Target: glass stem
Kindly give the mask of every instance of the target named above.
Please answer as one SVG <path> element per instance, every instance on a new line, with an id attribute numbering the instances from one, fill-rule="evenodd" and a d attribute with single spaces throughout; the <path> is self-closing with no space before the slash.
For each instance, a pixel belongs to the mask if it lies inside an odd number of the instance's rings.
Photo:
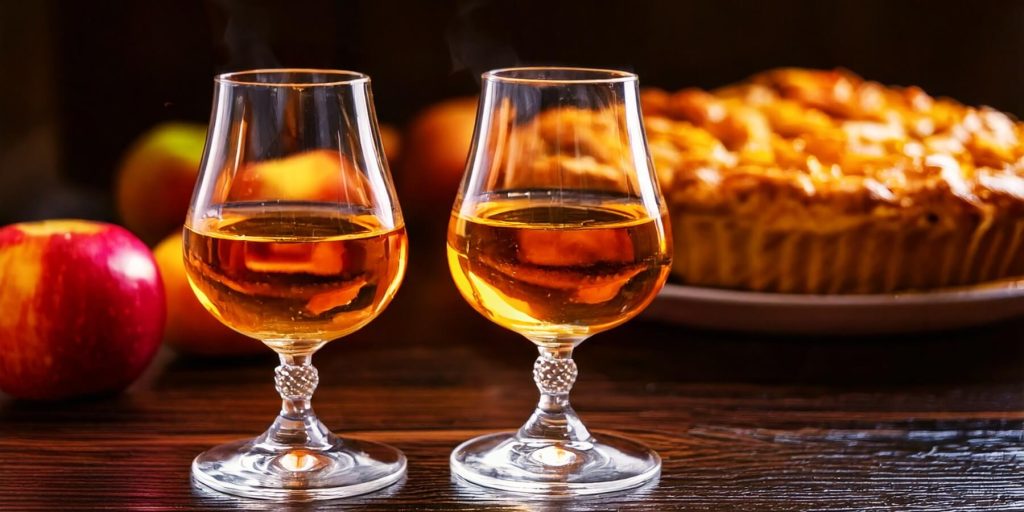
<path id="1" fill-rule="evenodd" d="M 538 405 L 529 420 L 519 429 L 517 436 L 521 442 L 546 444 L 557 443 L 590 443 L 592 439 L 591 435 L 570 405 L 569 394 L 577 376 L 577 367 L 572 358 L 573 346 L 559 347 L 538 345 L 540 355 L 535 361 L 533 375 L 540 394 Z"/>
<path id="2" fill-rule="evenodd" d="M 329 449 L 337 441 L 327 428 L 318 419 L 311 405 L 311 400 L 318 383 L 318 372 L 311 362 L 312 354 L 280 354 L 281 363 L 275 370 L 275 386 L 282 399 L 282 406 L 278 417 L 263 436 L 262 441 L 282 446 L 292 446 L 316 449 Z"/>

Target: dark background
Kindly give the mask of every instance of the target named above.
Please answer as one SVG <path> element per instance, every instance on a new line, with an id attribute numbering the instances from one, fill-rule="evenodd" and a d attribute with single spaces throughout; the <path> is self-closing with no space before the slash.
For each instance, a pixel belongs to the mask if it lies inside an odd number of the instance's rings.
<path id="1" fill-rule="evenodd" d="M 372 75 L 380 120 L 400 126 L 421 108 L 443 97 L 475 93 L 478 73 L 492 67 L 532 64 L 552 64 L 622 68 L 638 72 L 642 84 L 670 88 L 719 86 L 776 66 L 846 67 L 866 77 L 890 84 L 915 84 L 936 95 L 948 95 L 970 104 L 987 104 L 1019 115 L 1024 114 L 1024 2 L 836 1 L 658 1 L 458 0 L 428 1 L 334 0 L 0 1 L 0 173 L 0 223 L 55 215 L 113 219 L 109 188 L 121 154 L 135 136 L 158 122 L 177 119 L 206 122 L 215 73 L 258 67 L 328 67 L 360 70 Z"/>

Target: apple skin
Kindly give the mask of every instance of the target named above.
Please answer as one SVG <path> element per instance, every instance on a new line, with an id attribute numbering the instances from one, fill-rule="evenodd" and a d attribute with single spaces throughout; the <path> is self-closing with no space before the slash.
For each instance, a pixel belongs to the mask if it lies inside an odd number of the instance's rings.
<path id="1" fill-rule="evenodd" d="M 150 363 L 159 347 L 165 321 L 165 302 L 163 286 L 155 261 L 146 245 L 124 228 L 110 224 L 76 220 L 57 220 L 8 225 L 0 229 L 0 333 L 0 390 L 18 398 L 57 399 L 117 391 L 132 383 Z"/>
<path id="2" fill-rule="evenodd" d="M 169 236 L 154 249 L 154 256 L 159 267 L 166 293 L 167 323 L 163 341 L 180 353 L 207 357 L 238 356 L 265 353 L 269 352 L 264 344 L 259 341 L 241 334 L 225 326 L 206 310 L 195 295 L 189 284 L 183 261 L 182 234 L 180 231 Z"/>
<path id="3" fill-rule="evenodd" d="M 181 225 L 187 211 L 199 169 L 206 139 L 206 125 L 191 123 L 163 123 L 140 135 L 123 157 L 116 179 L 116 199 L 119 216 L 126 227 L 150 244 L 158 242 Z"/>

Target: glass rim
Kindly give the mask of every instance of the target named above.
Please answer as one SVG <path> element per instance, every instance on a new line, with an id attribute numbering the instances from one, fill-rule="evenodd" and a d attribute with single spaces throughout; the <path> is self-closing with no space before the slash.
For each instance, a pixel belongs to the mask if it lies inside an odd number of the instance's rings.
<path id="1" fill-rule="evenodd" d="M 511 67 L 489 70 L 481 75 L 482 79 L 489 82 L 498 82 L 524 84 L 545 85 L 574 84 L 602 84 L 634 82 L 638 80 L 638 75 L 628 71 L 604 68 L 571 67 L 553 66 L 529 66 L 525 67 Z M 562 72 L 586 74 L 592 74 L 594 77 L 564 78 L 537 77 L 525 76 L 510 76 L 516 73 L 535 73 L 539 74 L 544 72 Z"/>
<path id="2" fill-rule="evenodd" d="M 370 77 L 364 73 L 347 70 L 312 68 L 260 68 L 217 74 L 214 78 L 215 83 L 238 86 L 273 87 L 323 87 L 358 84 L 370 81 Z M 285 76 L 289 74 L 322 75 L 326 77 L 334 77 L 338 79 L 320 82 L 293 80 L 274 82 L 257 81 L 256 76 Z"/>

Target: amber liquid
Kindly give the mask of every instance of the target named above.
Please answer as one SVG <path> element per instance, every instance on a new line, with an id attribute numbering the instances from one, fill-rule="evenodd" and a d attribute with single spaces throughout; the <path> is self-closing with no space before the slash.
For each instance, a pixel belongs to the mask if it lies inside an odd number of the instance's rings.
<path id="1" fill-rule="evenodd" d="M 202 304 L 224 324 L 244 334 L 261 340 L 279 352 L 302 353 L 357 330 L 377 316 L 395 294 L 404 273 L 407 256 L 407 239 L 404 227 L 387 229 L 373 216 L 364 212 L 338 210 L 338 206 L 299 203 L 268 206 L 249 204 L 224 205 L 213 217 L 185 229 L 184 244 L 186 271 L 192 287 Z"/>
<path id="2" fill-rule="evenodd" d="M 527 336 L 539 343 L 557 345 L 577 342 L 590 335 L 616 326 L 635 316 L 647 306 L 665 282 L 670 266 L 671 241 L 665 227 L 665 215 L 651 218 L 641 203 L 585 197 L 546 203 L 532 196 L 508 194 L 481 202 L 470 217 L 454 213 L 449 224 L 448 261 L 456 285 L 467 301 L 477 310 L 496 323 Z"/>

